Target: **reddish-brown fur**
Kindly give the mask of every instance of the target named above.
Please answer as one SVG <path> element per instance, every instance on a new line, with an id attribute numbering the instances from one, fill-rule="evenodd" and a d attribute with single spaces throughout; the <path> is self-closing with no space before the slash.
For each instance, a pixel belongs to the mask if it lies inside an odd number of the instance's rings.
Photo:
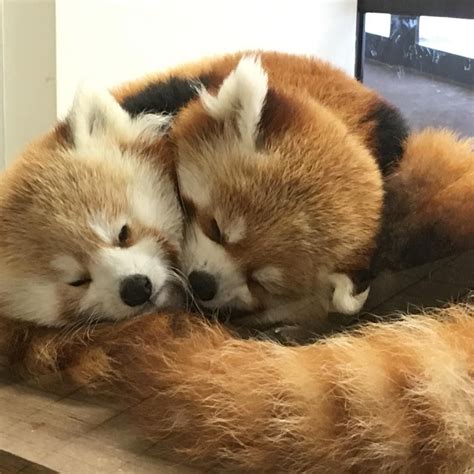
<path id="1" fill-rule="evenodd" d="M 174 452 L 188 461 L 212 468 L 261 472 L 429 472 L 464 473 L 474 470 L 474 311 L 471 303 L 396 323 L 375 325 L 305 347 L 283 347 L 269 342 L 237 340 L 221 326 L 211 325 L 189 315 L 155 315 L 109 325 L 86 328 L 73 334 L 10 321 L 3 314 L 0 320 L 0 350 L 9 365 L 27 377 L 68 380 L 80 385 L 89 384 L 123 399 L 136 399 L 136 421 L 153 440 L 168 439 Z M 405 157 L 388 184 L 389 193 L 405 204 L 409 212 L 394 216 L 396 235 L 424 242 L 420 235 L 435 224 L 451 244 L 450 250 L 472 246 L 474 235 L 472 152 L 467 143 L 457 142 L 447 133 L 426 132 L 409 140 Z M 355 97 L 349 109 L 343 97 L 327 96 L 348 127 L 356 127 L 359 111 L 367 110 L 369 95 L 359 94 L 359 85 L 353 84 Z M 42 154 L 58 141 L 67 141 L 67 132 L 46 137 L 37 150 Z M 397 252 L 396 239 L 388 239 L 381 248 L 389 254 L 385 261 L 396 264 Z M 370 126 L 367 122 L 357 133 L 369 144 Z M 219 74 L 222 80 L 236 62 L 232 57 Z M 282 129 L 276 117 L 268 128 L 274 134 Z M 299 75 L 285 64 L 290 79 Z M 3 197 L 8 196 L 8 180 L 4 180 Z M 196 76 L 204 66 L 194 66 Z M 339 80 L 337 74 L 325 83 Z M 184 72 L 191 75 L 193 68 L 189 66 Z"/>
<path id="2" fill-rule="evenodd" d="M 234 309 L 266 313 L 260 320 L 269 319 L 264 324 L 279 322 L 280 315 L 272 312 L 275 307 L 310 298 L 325 300 L 330 275 L 366 269 L 369 265 L 376 242 L 382 210 L 383 189 L 381 172 L 373 148 L 375 120 L 370 119 L 371 110 L 383 103 L 379 96 L 331 66 L 315 59 L 275 53 L 261 53 L 261 67 L 256 65 L 246 80 L 253 80 L 258 91 L 263 70 L 267 77 L 263 105 L 252 104 L 259 110 L 258 124 L 249 149 L 232 110 L 241 110 L 246 117 L 245 100 L 252 95 L 244 90 L 242 97 L 222 100 L 221 106 L 231 114 L 215 115 L 207 108 L 205 100 L 194 99 L 178 112 L 169 135 L 169 144 L 174 153 L 181 195 L 193 208 L 190 237 L 185 243 L 183 260 L 185 274 L 205 270 L 217 279 L 217 286 L 222 289 L 206 309 L 217 309 L 217 304 Z M 209 94 L 220 93 L 229 79 L 239 68 L 245 52 L 183 67 L 160 76 L 148 77 L 144 83 L 125 88 L 127 96 L 135 94 L 142 88 L 170 77 L 206 77 Z M 204 255 L 203 248 L 212 244 L 199 237 L 200 231 L 209 237 L 209 229 L 216 224 L 224 237 L 232 233 L 241 221 L 244 229 L 236 241 L 221 239 L 215 253 L 195 258 L 189 255 Z M 310 315 L 301 306 L 299 321 L 317 327 L 326 309 L 316 310 L 313 303 Z M 253 277 L 269 268 L 279 275 L 269 282 Z"/>
<path id="3" fill-rule="evenodd" d="M 10 361 L 28 377 L 60 377 L 80 385 L 88 384 L 122 399 L 136 401 L 133 419 L 152 440 L 166 442 L 179 459 L 214 469 L 251 472 L 421 472 L 468 473 L 474 466 L 474 307 L 458 305 L 436 313 L 411 317 L 401 322 L 369 326 L 356 333 L 337 336 L 305 347 L 285 347 L 269 342 L 236 340 L 223 328 L 186 315 L 178 316 L 156 315 L 89 329 L 69 335 L 43 329 L 21 327 L 2 322 L 0 345 Z"/>
<path id="4" fill-rule="evenodd" d="M 321 254 L 326 254 L 327 259 L 320 264 L 338 261 L 340 271 L 358 269 L 366 266 L 374 244 L 373 240 L 378 227 L 377 216 L 380 209 L 379 195 L 375 189 L 380 183 L 374 171 L 367 166 L 363 145 L 375 153 L 375 129 L 377 125 L 370 112 L 385 102 L 377 93 L 365 87 L 328 63 L 308 57 L 272 52 L 259 52 L 251 51 L 237 53 L 183 65 L 162 73 L 153 74 L 118 88 L 113 92 L 119 100 L 135 95 L 150 84 L 166 80 L 171 77 L 188 78 L 207 77 L 211 92 L 216 90 L 236 66 L 243 56 L 257 53 L 261 58 L 263 67 L 269 76 L 269 91 L 263 113 L 261 125 L 266 145 L 270 151 L 291 156 L 310 150 L 322 149 L 328 162 L 334 163 L 332 177 L 329 172 L 325 177 L 328 187 L 319 193 L 317 189 L 320 184 L 306 167 L 301 167 L 300 173 L 306 175 L 313 192 L 297 189 L 297 184 L 293 183 L 295 196 L 301 195 L 308 200 L 311 194 L 319 201 L 321 193 L 328 197 L 333 192 L 340 196 L 340 209 L 348 208 L 337 217 L 339 233 L 346 237 L 346 242 L 359 241 L 358 252 L 349 256 L 340 252 L 339 260 L 331 250 L 331 245 L 320 242 Z M 213 121 L 198 102 L 194 102 L 181 111 L 173 127 L 172 142 L 175 147 L 184 146 L 196 147 L 206 137 L 223 134 L 220 124 Z M 348 180 L 352 174 L 360 175 L 360 182 L 351 184 L 351 200 L 345 200 L 338 187 L 332 187 L 340 179 L 336 163 L 340 163 Z M 233 254 L 236 259 L 254 260 L 267 252 L 258 245 L 246 247 L 244 257 L 235 249 Z M 268 212 L 279 215 L 282 227 L 293 226 L 294 222 L 284 222 L 295 210 L 273 209 L 270 201 Z M 280 246 L 285 246 L 282 236 L 278 236 L 280 245 L 267 232 L 265 238 L 267 246 L 274 252 Z M 366 225 L 352 223 L 346 225 L 343 216 L 357 216 L 360 212 Z M 347 159 L 346 141 L 350 142 L 349 147 L 353 156 Z M 321 228 L 332 219 L 327 215 L 321 223 Z M 291 179 L 302 180 L 295 172 Z M 243 212 L 252 213 L 252 205 Z M 314 105 L 307 102 L 312 99 L 316 101 Z M 263 173 L 268 174 L 271 169 L 264 169 Z M 300 158 L 295 163 L 300 164 L 304 159 Z M 275 167 L 274 171 L 279 175 L 279 168 Z M 226 196 L 219 196 L 219 200 L 225 200 Z M 366 200 L 367 195 L 371 196 L 372 200 Z M 288 280 L 296 281 L 289 275 Z M 343 129 L 341 122 L 348 128 Z"/>
<path id="5" fill-rule="evenodd" d="M 269 72 L 270 86 L 278 89 L 291 90 L 308 95 L 328 107 L 340 117 L 349 128 L 351 132 L 360 136 L 369 147 L 373 147 L 373 133 L 375 124 L 373 120 L 366 120 L 367 114 L 371 109 L 384 100 L 377 93 L 368 89 L 356 81 L 349 80 L 347 75 L 330 64 L 313 58 L 274 52 L 262 52 L 248 51 L 199 61 L 179 66 L 163 72 L 146 76 L 141 79 L 121 86 L 114 91 L 114 95 L 120 100 L 137 93 L 151 83 L 162 81 L 170 77 L 195 78 L 204 75 L 208 75 L 211 83 L 209 87 L 214 88 L 220 85 L 223 80 L 235 67 L 242 56 L 257 53 L 261 56 L 264 69 Z"/>
<path id="6" fill-rule="evenodd" d="M 386 200 L 382 230 L 379 240 L 377 254 L 374 260 L 374 271 L 406 268 L 438 259 L 474 247 L 474 166 L 473 139 L 459 139 L 454 132 L 447 130 L 426 129 L 409 137 L 403 157 L 393 174 L 388 177 L 386 183 Z"/>

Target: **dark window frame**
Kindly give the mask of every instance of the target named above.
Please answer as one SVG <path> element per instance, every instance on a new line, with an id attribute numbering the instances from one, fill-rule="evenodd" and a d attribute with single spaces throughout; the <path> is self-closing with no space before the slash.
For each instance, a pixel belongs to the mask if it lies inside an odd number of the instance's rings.
<path id="1" fill-rule="evenodd" d="M 472 0 L 379 0 L 358 0 L 358 12 L 363 13 L 371 12 L 372 13 L 388 13 L 396 15 L 417 16 L 432 16 L 458 18 L 470 19 L 474 19 L 474 6 Z"/>
<path id="2" fill-rule="evenodd" d="M 379 36 L 365 33 L 365 13 L 387 13 L 393 15 L 401 15 L 415 19 L 421 16 L 433 16 L 468 19 L 474 19 L 474 5 L 471 0 L 431 0 L 427 2 L 423 0 L 359 0 L 358 5 L 356 29 L 356 54 L 355 75 L 358 80 L 363 81 L 363 68 L 366 55 L 366 43 L 370 42 L 371 46 L 378 43 L 383 45 L 388 39 Z M 474 61 L 457 55 L 436 50 L 422 46 L 418 44 L 418 30 L 415 35 L 397 45 L 398 48 L 409 47 L 417 49 L 417 67 L 426 72 L 470 85 L 473 84 Z M 401 49 L 397 52 L 393 47 L 385 54 L 383 49 L 378 59 L 387 64 L 397 64 L 408 67 L 411 65 L 407 57 L 397 63 L 393 61 L 395 57 L 402 58 L 404 53 Z M 433 62 L 432 57 L 441 58 L 441 61 Z"/>

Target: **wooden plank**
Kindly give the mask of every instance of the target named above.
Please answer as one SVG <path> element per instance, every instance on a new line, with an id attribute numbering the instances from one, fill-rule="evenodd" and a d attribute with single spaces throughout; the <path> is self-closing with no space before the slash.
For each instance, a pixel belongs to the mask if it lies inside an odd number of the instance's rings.
<path id="1" fill-rule="evenodd" d="M 58 472 L 53 470 L 52 470 L 23 458 L 7 452 L 0 449 L 0 473 L 3 474 L 53 474 Z"/>

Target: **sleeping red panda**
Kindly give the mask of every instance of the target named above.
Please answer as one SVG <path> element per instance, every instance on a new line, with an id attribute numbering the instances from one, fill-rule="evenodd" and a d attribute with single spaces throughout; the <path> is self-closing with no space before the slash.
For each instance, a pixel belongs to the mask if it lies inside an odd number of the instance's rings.
<path id="1" fill-rule="evenodd" d="M 358 273 L 371 265 L 376 271 L 424 261 L 469 244 L 469 239 L 454 241 L 456 234 L 435 235 L 442 227 L 433 224 L 440 219 L 427 209 L 441 175 L 429 179 L 428 195 L 417 203 L 410 186 L 399 187 L 398 164 L 406 135 L 406 126 L 396 111 L 376 94 L 327 64 L 313 59 L 274 53 L 261 53 L 261 62 L 248 54 L 237 54 L 185 66 L 123 86 L 113 92 L 123 110 L 108 96 L 77 108 L 82 121 L 100 124 L 87 136 L 98 160 L 109 155 L 121 156 L 124 127 L 145 126 L 152 116 L 163 122 L 162 113 L 175 115 L 173 128 L 165 138 L 155 134 L 151 143 L 137 153 L 157 164 L 158 175 L 165 167 L 167 185 L 157 181 L 155 197 L 142 176 L 149 170 L 137 172 L 130 188 L 148 190 L 140 209 L 132 211 L 144 213 L 146 208 L 156 209 L 158 227 L 167 227 L 167 218 L 175 229 L 181 217 L 172 183 L 176 164 L 179 185 L 188 213 L 183 262 L 195 290 L 209 309 L 230 307 L 261 313 L 247 318 L 247 324 L 291 323 L 318 324 L 317 314 L 324 316 L 330 307 L 331 295 L 336 310 L 355 313 L 363 303 L 367 292 L 352 296 L 353 284 L 345 272 Z M 94 174 L 95 162 L 88 165 L 85 160 L 68 160 L 66 154 L 75 154 L 74 137 L 79 131 L 70 119 L 27 150 L 24 157 L 3 179 L 4 187 L 17 189 L 5 203 L 5 222 L 17 221 L 10 209 L 16 196 L 32 185 L 28 160 L 40 160 L 39 168 L 48 179 L 37 179 L 50 195 L 39 203 L 57 200 L 47 181 L 61 181 L 42 164 L 45 155 L 62 161 L 64 176 L 74 164 Z M 36 320 L 48 319 L 47 313 L 69 312 L 84 294 L 92 294 L 88 264 L 83 264 L 84 255 L 70 259 L 66 256 L 59 268 L 51 269 L 63 284 L 80 274 L 82 285 L 68 289 L 66 301 L 59 304 L 53 285 L 30 294 L 35 302 L 45 301 L 48 311 L 38 310 Z M 6 282 L 3 286 L 4 313 L 32 315 L 28 297 L 15 299 Z M 104 205 L 111 208 L 116 197 L 110 190 L 93 205 L 86 185 L 77 197 L 73 192 L 67 197 L 78 206 Z M 41 229 L 54 229 L 61 218 L 73 230 L 72 215 L 62 217 L 60 205 L 39 224 Z M 144 305 L 129 310 L 114 290 L 110 292 L 121 315 L 140 313 Z M 61 237 L 46 235 L 35 244 L 47 255 Z M 81 312 L 105 313 L 96 297 L 80 308 Z M 162 245 L 174 255 L 182 249 L 175 235 Z M 220 285 L 213 276 L 203 275 L 202 268 L 219 264 Z M 445 149 L 455 138 L 423 137 L 418 148 L 427 148 L 426 142 L 446 140 Z M 111 183 L 122 166 L 94 178 Z M 75 240 L 91 230 L 92 219 L 89 215 L 85 230 L 76 226 Z M 200 210 L 197 200 L 212 197 L 209 209 Z M 427 169 L 437 151 L 432 144 L 426 160 Z M 429 245 L 418 243 L 430 231 L 434 236 Z M 5 262 L 16 247 L 3 245 Z M 104 135 L 113 144 L 112 153 L 104 150 Z M 385 177 L 385 205 L 382 213 L 382 173 Z M 4 282 L 15 281 L 4 264 Z M 32 280 L 48 273 L 42 265 Z M 24 234 L 17 231 L 15 245 L 21 244 Z M 450 199 L 443 215 L 449 215 L 453 203 Z M 29 248 L 34 248 L 33 239 L 39 234 L 30 234 Z M 464 207 L 469 214 L 469 198 L 463 198 Z M 16 228 L 8 225 L 3 228 L 13 235 Z M 425 219 L 420 219 L 413 208 L 424 212 Z M 417 175 L 413 175 L 418 182 L 431 174 Z M 142 140 L 131 146 L 134 154 Z M 150 285 L 143 283 L 143 298 Z M 442 150 L 446 167 L 450 158 Z M 123 225 L 111 239 L 115 243 Z M 140 221 L 155 219 L 151 216 L 141 216 Z M 32 191 L 41 197 L 40 185 Z M 470 224 L 462 223 L 468 233 Z M 193 169 L 197 163 L 207 166 Z M 112 178 L 104 177 L 113 170 Z"/>
<path id="2" fill-rule="evenodd" d="M 45 325 L 63 325 L 78 324 L 103 318 L 120 319 L 155 310 L 175 307 L 183 297 L 174 269 L 178 266 L 182 242 L 182 213 L 176 193 L 174 174 L 169 162 L 159 149 L 159 140 L 169 120 L 159 115 L 129 116 L 109 93 L 83 88 L 77 95 L 69 117 L 50 133 L 30 145 L 0 178 L 0 316 L 31 321 Z"/>
<path id="3" fill-rule="evenodd" d="M 358 312 L 365 300 L 367 291 L 356 296 L 350 275 L 368 268 L 376 241 L 382 209 L 383 190 L 382 173 L 388 173 L 400 156 L 407 129 L 398 112 L 376 94 L 326 63 L 314 59 L 277 53 L 246 53 L 226 56 L 186 66 L 115 91 L 124 107 L 133 113 L 177 110 L 167 140 L 174 156 L 180 193 L 188 218 L 183 256 L 183 269 L 199 303 L 205 310 L 247 315 L 239 318 L 238 325 L 263 326 L 298 324 L 311 328 L 317 327 L 331 308 L 348 313 Z M 163 99 L 166 90 L 169 99 L 177 96 L 185 99 L 173 107 Z"/>
<path id="4" fill-rule="evenodd" d="M 269 342 L 235 339 L 224 327 L 191 316 L 159 313 L 110 325 L 102 324 L 73 333 L 0 318 L 0 349 L 11 366 L 31 376 L 60 375 L 80 384 L 96 382 L 119 397 L 138 399 L 135 422 L 141 423 L 153 440 L 172 439 L 172 449 L 191 462 L 218 469 L 253 471 L 336 472 L 341 470 L 359 472 L 470 472 L 474 467 L 473 411 L 474 332 L 472 307 L 457 306 L 431 317 L 411 318 L 402 323 L 380 324 L 303 347 L 285 347 Z M 60 292 L 84 276 L 66 273 L 75 265 L 44 270 L 43 261 L 66 242 L 76 246 L 98 228 L 90 225 L 89 214 L 81 214 L 79 231 L 60 241 L 58 231 L 49 234 L 45 223 L 58 219 L 50 229 L 70 229 L 73 216 L 53 204 L 66 202 L 79 191 L 77 177 L 87 176 L 88 185 L 73 202 L 97 212 L 101 202 L 117 195 L 117 184 L 127 199 L 111 211 L 112 224 L 125 212 L 139 223 L 142 218 L 135 207 L 131 212 L 128 182 L 133 193 L 141 185 L 139 168 L 155 176 L 145 164 L 152 163 L 161 171 L 155 188 L 164 192 L 173 188 L 173 174 L 166 161 L 183 146 L 179 135 L 197 110 L 214 132 L 228 131 L 233 136 L 239 120 L 217 121 L 201 103 L 193 86 L 206 62 L 166 75 L 114 92 L 127 112 L 125 129 L 90 108 L 93 126 L 81 127 L 86 137 L 105 134 L 108 140 L 86 146 L 88 159 L 62 161 L 77 153 L 74 127 L 61 127 L 34 146 L 2 180 L 0 202 L 2 223 L 15 232 L 2 234 L 2 271 L 18 271 L 26 286 L 44 276 Z M 377 114 L 362 105 L 343 119 L 344 100 L 340 112 L 319 115 L 330 118 L 337 134 L 350 128 L 352 113 L 361 116 L 359 132 L 354 119 L 350 142 L 357 143 L 357 164 L 368 171 L 368 182 L 381 202 L 381 173 L 363 157 L 378 157 L 386 192 L 381 232 L 376 230 L 380 216 L 373 219 L 375 230 L 364 237 L 376 247 L 374 257 L 364 256 L 380 269 L 416 264 L 474 245 L 474 161 L 471 145 L 447 132 L 430 131 L 408 137 L 401 160 L 397 160 L 402 145 L 386 167 L 364 133 L 376 141 Z M 173 199 L 163 208 L 152 202 L 157 217 L 167 217 L 136 236 L 140 240 L 151 232 L 160 255 L 155 264 L 165 272 L 172 270 L 173 257 L 179 244 L 181 218 L 178 205 Z M 140 140 L 127 134 L 142 129 L 141 112 L 177 112 L 175 126 L 166 139 Z M 43 322 L 51 309 L 46 299 L 37 298 L 36 314 L 24 292 L 25 303 L 11 291 L 3 293 L 2 315 Z M 123 226 L 115 225 L 92 250 L 119 248 Z M 30 219 L 43 234 L 22 232 L 13 216 Z M 237 66 L 237 57 L 216 85 L 207 82 L 211 105 L 222 81 Z M 338 93 L 329 94 L 331 81 L 337 83 L 338 73 L 326 72 L 328 97 L 336 101 Z M 119 305 L 119 318 L 141 311 L 141 306 L 123 311 Z M 111 278 L 114 299 L 121 297 L 116 278 Z M 65 308 L 82 307 L 78 293 Z M 62 198 L 51 201 L 59 179 Z M 119 163 L 117 174 L 124 179 L 107 182 Z M 104 156 L 117 157 L 112 168 Z M 326 124 L 326 136 L 333 136 L 331 126 Z M 9 262 L 25 262 L 16 269 Z M 235 141 L 245 136 L 239 128 Z M 59 324 L 53 317 L 45 322 Z M 29 165 L 34 178 L 28 179 Z M 168 258 L 160 257 L 166 248 Z"/>
<path id="5" fill-rule="evenodd" d="M 319 325 L 318 315 L 327 315 L 333 289 L 336 308 L 347 313 L 359 310 L 368 293 L 352 296 L 353 284 L 346 274 L 367 267 L 375 245 L 382 207 L 382 170 L 388 170 L 400 153 L 405 128 L 395 111 L 373 93 L 329 65 L 313 59 L 263 52 L 260 59 L 239 54 L 181 68 L 166 75 L 123 86 L 113 92 L 121 107 L 108 94 L 78 97 L 69 118 L 43 139 L 32 145 L 3 179 L 5 194 L 3 210 L 3 253 L 1 301 L 3 314 L 53 324 L 64 322 L 60 314 L 108 317 L 136 315 L 158 298 L 167 299 L 160 289 L 167 277 L 167 250 L 173 246 L 173 255 L 181 250 L 177 236 L 180 218 L 170 159 L 176 169 L 177 182 L 188 216 L 182 264 L 200 304 L 210 310 L 236 310 L 259 315 L 247 317 L 250 325 L 288 322 L 287 314 L 308 326 Z M 167 234 L 167 226 L 172 226 L 171 246 L 168 235 L 157 243 L 165 253 L 143 273 L 138 259 L 156 254 L 156 244 L 144 245 L 150 231 Z M 153 133 L 139 149 L 151 121 L 163 122 L 163 114 L 175 112 L 172 130 L 165 139 Z M 33 270 L 15 261 L 14 250 L 21 246 L 20 258 L 41 263 Z M 39 230 L 25 235 L 14 222 L 32 221 Z M 14 215 L 15 200 L 24 198 L 25 205 Z M 95 254 L 104 243 L 110 249 L 100 257 Z M 93 178 L 102 183 L 92 194 Z M 75 172 L 76 187 L 67 185 Z M 123 228 L 127 236 L 124 246 L 120 239 Z M 130 288 L 120 289 L 129 276 Z M 393 129 L 390 140 L 383 136 Z M 157 163 L 154 173 L 148 168 Z"/>
<path id="6" fill-rule="evenodd" d="M 364 275 L 372 277 L 386 269 L 398 269 L 425 263 L 473 246 L 472 149 L 468 141 L 458 141 L 452 132 L 428 131 L 409 138 L 406 124 L 397 111 L 376 94 L 326 63 L 313 59 L 277 53 L 240 53 L 181 67 L 124 87 L 117 93 L 123 106 L 135 114 L 144 110 L 175 113 L 173 125 L 167 139 L 176 163 L 178 182 L 188 218 L 183 256 L 184 270 L 202 306 L 210 310 L 227 308 L 250 314 L 236 323 L 264 327 L 274 324 L 317 326 L 330 309 L 348 313 L 358 312 L 368 292 L 353 295 L 354 283 Z"/>

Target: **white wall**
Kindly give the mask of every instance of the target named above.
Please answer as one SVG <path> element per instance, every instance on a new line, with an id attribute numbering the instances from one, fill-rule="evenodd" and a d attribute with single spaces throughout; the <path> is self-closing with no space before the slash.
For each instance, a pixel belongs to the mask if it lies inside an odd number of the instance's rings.
<path id="1" fill-rule="evenodd" d="M 328 59 L 352 74 L 354 69 L 356 0 L 62 0 L 3 0 L 5 4 L 5 72 L 6 156 L 7 162 L 32 138 L 50 128 L 56 116 L 63 116 L 69 108 L 77 83 L 84 79 L 90 79 L 108 86 L 188 60 L 223 52 L 256 48 L 314 55 Z"/>
<path id="2" fill-rule="evenodd" d="M 97 0 L 56 0 L 57 30 L 57 68 L 58 80 L 57 101 L 59 114 L 64 114 L 70 104 L 77 81 L 88 76 L 110 85 L 188 60 L 218 53 L 251 48 L 274 49 L 288 52 L 314 54 L 332 60 L 352 74 L 354 69 L 356 0 Z"/>
<path id="3" fill-rule="evenodd" d="M 3 110 L 4 120 L 3 129 L 4 145 L 3 156 L 6 163 L 10 162 L 17 153 L 32 139 L 48 130 L 54 122 L 57 110 L 56 103 L 55 17 L 54 10 L 54 0 L 3 0 Z"/>

